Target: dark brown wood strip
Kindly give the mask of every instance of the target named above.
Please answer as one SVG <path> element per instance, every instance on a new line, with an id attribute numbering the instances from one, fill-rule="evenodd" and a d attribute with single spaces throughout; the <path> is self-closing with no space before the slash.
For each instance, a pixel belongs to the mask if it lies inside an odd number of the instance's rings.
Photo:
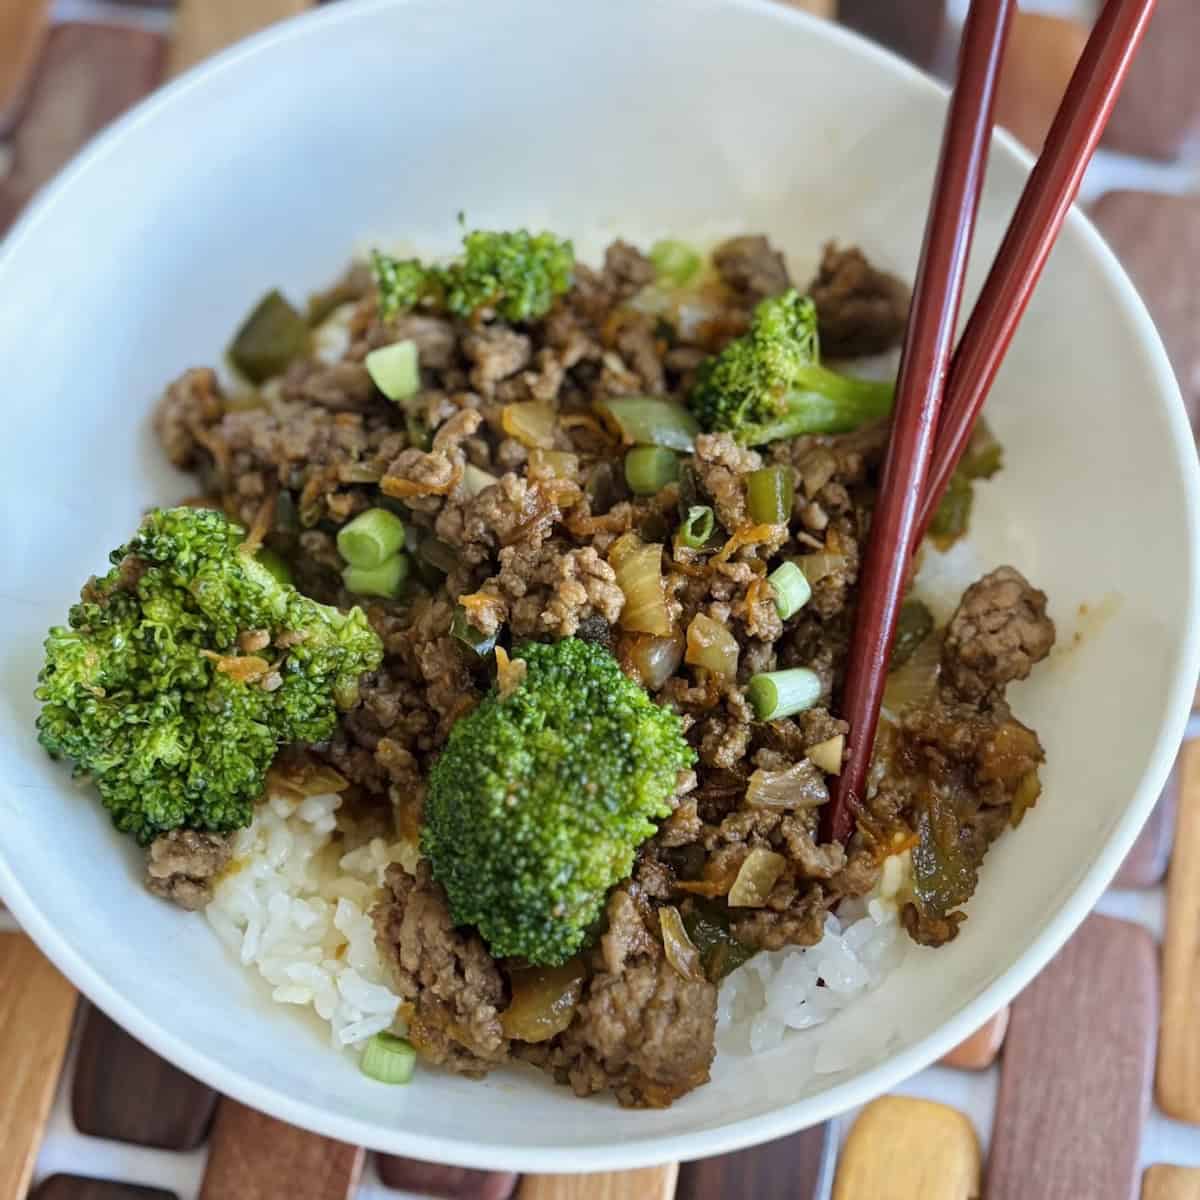
<path id="1" fill-rule="evenodd" d="M 158 35 L 130 28 L 73 22 L 55 26 L 50 33 L 12 139 L 13 166 L 0 181 L 0 236 L 37 190 L 52 177 L 95 133 L 156 86 L 163 74 L 166 41 Z"/>
<path id="2" fill-rule="evenodd" d="M 988 1163 L 986 1194 L 989 1200 L 1103 1200 L 1134 1200 L 1138 1193 L 1140 1139 L 1149 1106 L 1157 996 L 1157 949 L 1151 935 L 1140 926 L 1101 916 L 1090 916 L 1059 954 L 1014 1003 L 1001 1064 L 999 1093 Z"/>
<path id="3" fill-rule="evenodd" d="M 77 1129 L 90 1136 L 179 1151 L 190 1150 L 202 1144 L 217 1104 L 217 1093 L 158 1057 L 93 1006 L 88 1011 L 80 1043 L 72 1094 L 72 1114 Z"/>
<path id="4" fill-rule="evenodd" d="M 1166 1165 L 1156 1165 L 1148 1168 L 1143 1178 L 1141 1200 L 1200 1200 L 1200 1169 Z"/>
<path id="5" fill-rule="evenodd" d="M 1134 155 L 1174 159 L 1191 136 L 1200 131 L 1200 91 L 1195 78 L 1196 51 L 1200 46 L 1200 5 L 1194 0 L 1160 0 L 1106 130 L 1105 143 L 1108 147 Z"/>
<path id="6" fill-rule="evenodd" d="M 356 1191 L 366 1153 L 360 1148 L 312 1134 L 244 1106 L 226 1097 L 219 1104 L 199 1200 L 302 1200 L 348 1200 Z"/>
<path id="7" fill-rule="evenodd" d="M 14 1200 L 26 1194 L 71 1032 L 76 1002 L 76 991 L 23 933 L 0 934 L 0 1199 Z"/>
<path id="8" fill-rule="evenodd" d="M 1170 775 L 1159 799 L 1138 838 L 1114 880 L 1114 886 L 1124 888 L 1149 888 L 1157 885 L 1165 875 L 1173 843 L 1180 779 L 1180 772 L 1178 762 Z"/>
<path id="9" fill-rule="evenodd" d="M 514 1173 L 491 1172 L 439 1165 L 402 1157 L 380 1155 L 376 1163 L 381 1181 L 388 1187 L 442 1200 L 508 1200 L 516 1187 L 517 1177 Z"/>
<path id="10" fill-rule="evenodd" d="M 18 104 L 28 86 L 47 26 L 49 0 L 0 0 L 0 133 L 6 132 L 15 117 Z"/>
<path id="11" fill-rule="evenodd" d="M 839 20 L 859 32 L 877 41 L 921 66 L 928 66 L 933 62 L 945 33 L 946 19 L 946 0 L 840 0 L 838 11 Z"/>
<path id="12" fill-rule="evenodd" d="M 159 1189 L 112 1181 L 95 1179 L 73 1175 L 59 1174 L 47 1178 L 31 1195 L 29 1200 L 179 1200 L 174 1193 Z"/>
<path id="13" fill-rule="evenodd" d="M 970 1037 L 963 1041 L 941 1060 L 941 1064 L 952 1068 L 968 1070 L 983 1070 L 991 1066 L 999 1054 L 1007 1031 L 1009 1020 L 1009 1009 L 1004 1008 Z"/>
<path id="14" fill-rule="evenodd" d="M 1195 429 L 1200 427 L 1200 289 L 1194 284 L 1200 272 L 1200 199 L 1131 191 L 1113 191 L 1101 197 L 1093 207 L 1091 215 L 1132 278 L 1159 329 L 1176 372 Z"/>
<path id="15" fill-rule="evenodd" d="M 840 1157 L 831 1200 L 978 1200 L 981 1171 L 981 1155 L 976 1131 L 963 1112 L 939 1103 L 902 1096 L 885 1096 L 868 1104 L 853 1123 Z"/>
<path id="16" fill-rule="evenodd" d="M 1168 1115 L 1193 1124 L 1200 1124 L 1200 1006 L 1196 1003 L 1200 988 L 1200 873 L 1200 741 L 1186 742 L 1180 757 L 1181 784 L 1176 827 L 1175 847 L 1168 875 L 1166 925 L 1163 943 L 1163 995 L 1161 1030 L 1158 1051 L 1157 1097 L 1160 1108 Z"/>
<path id="17" fill-rule="evenodd" d="M 756 1200 L 815 1200 L 826 1156 L 833 1153 L 829 1126 L 819 1126 L 748 1150 L 682 1164 L 674 1200 L 731 1200 L 735 1197 L 752 1197 Z"/>

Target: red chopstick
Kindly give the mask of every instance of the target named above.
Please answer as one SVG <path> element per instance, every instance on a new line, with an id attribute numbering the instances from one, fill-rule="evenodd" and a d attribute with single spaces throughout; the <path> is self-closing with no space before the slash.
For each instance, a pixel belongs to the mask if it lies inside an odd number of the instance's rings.
<path id="1" fill-rule="evenodd" d="M 909 554 L 931 456 L 992 131 L 992 117 L 999 70 L 1016 0 L 973 0 L 965 26 L 957 78 L 949 109 L 913 296 L 912 310 L 899 371 L 892 429 L 860 578 L 859 599 L 844 688 L 843 713 L 850 726 L 846 762 L 824 816 L 826 838 L 847 841 L 864 785 L 878 720 L 887 667 L 909 564 Z"/>
<path id="2" fill-rule="evenodd" d="M 1136 51 L 1155 8 L 1156 0 L 1108 0 L 1075 70 L 1040 157 L 1028 181 L 952 361 L 943 412 L 913 544 L 915 550 L 925 532 L 966 445 L 1001 364 L 1069 210 L 1113 108 Z"/>

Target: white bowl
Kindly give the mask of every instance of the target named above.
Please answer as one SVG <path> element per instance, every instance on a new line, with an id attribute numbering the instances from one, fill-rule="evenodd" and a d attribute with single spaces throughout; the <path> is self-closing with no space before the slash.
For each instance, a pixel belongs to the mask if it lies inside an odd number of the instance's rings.
<path id="1" fill-rule="evenodd" d="M 988 416 L 1007 449 L 1007 469 L 980 493 L 972 543 L 940 567 L 959 582 L 974 566 L 1013 562 L 1051 595 L 1061 648 L 1015 696 L 1018 712 L 1041 732 L 1049 755 L 1038 809 L 990 854 L 962 936 L 943 951 L 914 951 L 863 1012 L 897 1027 L 895 1047 L 855 1070 L 812 1078 L 799 1040 L 752 1060 L 718 1060 L 714 1081 L 663 1112 L 630 1112 L 604 1100 L 585 1101 L 517 1068 L 478 1083 L 424 1069 L 407 1089 L 372 1084 L 229 959 L 202 919 L 185 917 L 141 890 L 139 854 L 34 743 L 32 690 L 43 635 L 151 503 L 178 499 L 190 485 L 163 465 L 146 418 L 163 385 L 187 365 L 216 361 L 239 318 L 269 285 L 300 296 L 333 278 L 361 239 L 375 234 L 448 244 L 460 209 L 482 226 L 543 225 L 593 242 L 606 230 L 645 239 L 666 233 L 766 231 L 786 248 L 802 281 L 826 237 L 860 242 L 885 266 L 912 275 L 945 104 L 942 88 L 851 35 L 764 0 L 505 0 L 380 0 L 325 9 L 266 33 L 188 75 L 118 122 L 52 186 L 11 234 L 0 255 L 0 360 L 8 414 L 0 454 L 0 893 L 60 969 L 134 1035 L 212 1086 L 279 1117 L 338 1138 L 421 1158 L 535 1171 L 616 1168 L 707 1155 L 783 1134 L 878 1095 L 947 1050 L 1023 987 L 1078 924 L 1115 872 L 1161 788 L 1184 725 L 1198 664 L 1197 465 L 1181 401 L 1159 339 L 1127 279 L 1086 219 L 1073 213 L 996 388 Z M 1027 173 L 1028 157 L 999 137 L 982 210 L 975 263 L 989 260 Z M 819 1035 L 836 1047 L 854 1034 L 836 1021 Z"/>

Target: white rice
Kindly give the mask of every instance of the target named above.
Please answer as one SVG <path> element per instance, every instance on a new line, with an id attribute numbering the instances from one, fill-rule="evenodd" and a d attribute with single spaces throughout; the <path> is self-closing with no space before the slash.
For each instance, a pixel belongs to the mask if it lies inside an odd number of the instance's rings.
<path id="1" fill-rule="evenodd" d="M 335 836 L 338 795 L 321 795 L 298 800 L 275 795 L 258 807 L 253 823 L 236 837 L 233 868 L 221 878 L 205 911 L 208 922 L 243 966 L 254 968 L 271 987 L 271 998 L 280 1003 L 309 1009 L 328 1025 L 334 1047 L 353 1047 L 395 1024 L 400 998 L 390 989 L 387 968 L 376 948 L 370 910 L 389 864 L 403 861 L 411 870 L 414 848 L 377 838 L 344 855 Z"/>
<path id="2" fill-rule="evenodd" d="M 350 1050 L 384 1029 L 403 1029 L 396 1017 L 401 998 L 391 990 L 387 967 L 376 948 L 370 912 L 391 862 L 414 870 L 417 852 L 411 844 L 374 839 L 350 853 L 341 854 L 335 814 L 341 798 L 327 794 L 296 800 L 274 795 L 259 807 L 252 825 L 236 837 L 233 868 L 222 877 L 205 912 L 210 925 L 242 965 L 254 969 L 266 982 L 276 1003 L 308 1009 L 329 1026 L 333 1046 Z M 824 938 L 814 946 L 757 954 L 723 981 L 718 998 L 717 1045 L 723 1054 L 743 1055 L 771 1050 L 792 1033 L 817 1028 L 879 986 L 904 957 L 907 942 L 898 922 L 896 897 L 908 880 L 909 855 L 887 859 L 880 885 L 868 899 L 847 901 L 826 917 Z M 826 1074 L 853 1065 L 840 1039 L 816 1043 L 813 1071 Z M 854 1040 L 854 1055 L 871 1056 L 891 1034 L 874 1028 Z"/>
<path id="3" fill-rule="evenodd" d="M 875 989 L 902 960 L 908 945 L 899 923 L 897 896 L 907 883 L 911 857 L 906 853 L 886 860 L 880 883 L 873 894 L 864 900 L 848 900 L 826 917 L 824 935 L 816 945 L 757 954 L 728 976 L 719 990 L 717 1018 L 717 1045 L 724 1054 L 758 1053 L 778 1047 L 790 1031 L 806 1031 L 823 1024 Z M 847 1056 L 844 1038 L 817 1041 L 812 1069 L 819 1074 L 839 1071 L 883 1049 L 893 1032 L 879 1027 L 874 1038 L 856 1039 L 852 1058 Z"/>

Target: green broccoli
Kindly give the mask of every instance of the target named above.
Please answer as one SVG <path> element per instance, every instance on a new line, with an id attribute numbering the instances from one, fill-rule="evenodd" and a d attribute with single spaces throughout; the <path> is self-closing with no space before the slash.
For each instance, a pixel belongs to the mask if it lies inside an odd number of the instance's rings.
<path id="1" fill-rule="evenodd" d="M 811 299 L 791 290 L 763 301 L 755 309 L 749 330 L 701 365 L 687 402 L 702 426 L 710 432 L 730 432 L 741 444 L 756 445 L 799 435 L 846 432 L 890 412 L 894 389 L 892 384 L 847 377 L 820 366 L 816 309 Z"/>
<path id="2" fill-rule="evenodd" d="M 547 233 L 532 235 L 524 230 L 505 232 L 474 231 L 465 235 L 463 257 L 445 266 L 424 266 L 416 259 L 400 260 L 375 252 L 371 262 L 380 300 L 380 311 L 386 319 L 423 302 L 466 319 L 489 307 L 506 321 L 524 324 L 548 313 L 556 296 L 565 293 L 572 281 L 574 258 L 572 244 Z"/>
<path id="3" fill-rule="evenodd" d="M 109 555 L 114 568 L 102 579 L 89 581 L 69 615 L 69 625 L 50 629 L 36 696 L 44 703 L 36 724 L 40 742 L 52 756 L 73 759 L 76 773 L 91 776 L 117 827 L 145 844 L 172 828 L 227 832 L 247 825 L 279 744 L 320 741 L 333 733 L 337 709 L 355 703 L 359 677 L 382 661 L 381 643 L 358 608 L 346 614 L 307 599 L 243 549 L 244 531 L 216 511 L 182 507 L 151 512 L 130 542 Z"/>
<path id="4" fill-rule="evenodd" d="M 569 638 L 554 644 L 529 644 L 514 653 L 526 663 L 525 679 L 506 696 L 495 690 L 453 727 L 446 748 L 430 772 L 421 841 L 434 875 L 446 889 L 455 924 L 476 925 L 496 956 L 521 956 L 536 964 L 559 964 L 577 951 L 601 913 L 608 890 L 631 872 L 636 848 L 655 832 L 654 819 L 668 815 L 679 771 L 695 762 L 676 713 L 657 706 L 644 690 L 624 675 L 613 656 L 595 643 Z"/>

